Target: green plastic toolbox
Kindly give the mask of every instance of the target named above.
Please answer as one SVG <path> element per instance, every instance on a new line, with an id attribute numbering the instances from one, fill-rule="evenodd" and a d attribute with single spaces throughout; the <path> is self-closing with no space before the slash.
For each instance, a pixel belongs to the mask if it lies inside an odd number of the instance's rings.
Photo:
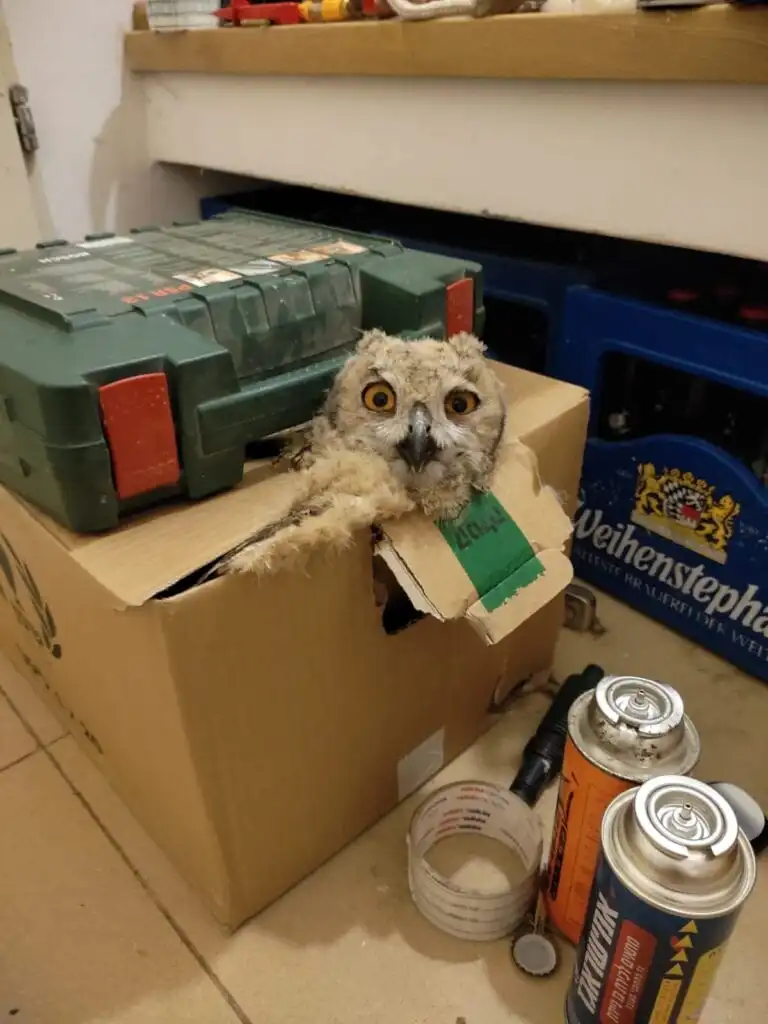
<path id="1" fill-rule="evenodd" d="M 78 243 L 48 242 L 27 253 L 0 249 L 0 481 L 71 529 L 89 533 L 114 527 L 123 515 L 180 495 L 196 500 L 239 483 L 249 444 L 311 418 L 361 332 L 374 327 L 410 338 L 483 330 L 482 271 L 478 264 L 403 248 L 399 243 L 308 223 L 237 210 L 197 223 L 135 230 L 124 236 L 93 235 Z"/>

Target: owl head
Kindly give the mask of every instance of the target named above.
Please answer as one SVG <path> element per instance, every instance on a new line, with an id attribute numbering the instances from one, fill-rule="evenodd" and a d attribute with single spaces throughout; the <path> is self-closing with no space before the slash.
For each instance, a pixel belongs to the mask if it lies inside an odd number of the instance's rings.
<path id="1" fill-rule="evenodd" d="M 394 476 L 422 508 L 430 514 L 454 514 L 470 498 L 472 490 L 486 488 L 505 425 L 505 405 L 501 385 L 484 355 L 484 345 L 471 334 L 461 333 L 445 341 L 430 339 L 408 341 L 376 331 L 365 333 L 356 351 L 341 370 L 328 397 L 323 415 L 336 442 L 356 450 L 374 453 L 387 461 Z"/>

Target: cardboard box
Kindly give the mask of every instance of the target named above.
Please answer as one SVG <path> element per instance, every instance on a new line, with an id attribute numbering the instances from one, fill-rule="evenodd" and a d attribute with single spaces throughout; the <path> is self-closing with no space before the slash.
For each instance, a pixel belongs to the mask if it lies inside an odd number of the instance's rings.
<path id="1" fill-rule="evenodd" d="M 497 578 L 518 580 L 507 599 L 484 600 L 434 524 L 418 520 L 391 523 L 376 552 L 367 533 L 344 554 L 315 554 L 305 572 L 283 572 L 269 577 L 238 576 L 197 583 L 200 569 L 283 509 L 292 478 L 254 464 L 241 488 L 207 502 L 170 506 L 103 536 L 77 537 L 3 490 L 0 496 L 0 640 L 13 662 L 51 702 L 136 815 L 225 924 L 234 927 L 263 908 L 359 834 L 465 748 L 488 726 L 507 687 L 549 666 L 563 613 L 558 594 L 571 576 L 563 551 L 571 524 L 551 495 L 539 490 L 526 460 L 514 459 L 498 474 L 493 492 L 521 526 L 542 572 L 517 557 Z M 570 515 L 575 506 L 587 418 L 587 394 L 580 388 L 499 366 L 510 393 L 509 428 L 536 452 L 541 479 L 560 494 Z M 396 579 L 426 615 L 392 635 L 385 630 L 381 600 L 410 607 Z"/>

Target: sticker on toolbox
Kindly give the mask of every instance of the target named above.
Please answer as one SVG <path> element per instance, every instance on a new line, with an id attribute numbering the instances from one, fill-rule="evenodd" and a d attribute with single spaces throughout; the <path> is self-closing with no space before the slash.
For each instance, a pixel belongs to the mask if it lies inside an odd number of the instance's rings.
<path id="1" fill-rule="evenodd" d="M 227 268 L 235 273 L 244 277 L 259 276 L 278 272 L 284 269 L 282 266 L 269 260 L 263 259 L 256 259 L 233 267 Z"/>
<path id="2" fill-rule="evenodd" d="M 353 255 L 363 253 L 369 251 L 366 247 L 339 239 L 335 242 L 312 246 L 312 251 L 318 252 L 327 256 L 342 255 Z"/>
<path id="3" fill-rule="evenodd" d="M 299 266 L 305 264 L 322 261 L 327 258 L 324 254 L 308 249 L 304 249 L 291 252 L 273 254 L 268 257 L 271 260 L 282 264 Z"/>
<path id="4" fill-rule="evenodd" d="M 214 284 L 231 282 L 240 279 L 241 275 L 231 270 L 227 270 L 218 268 L 204 268 L 190 272 L 173 274 L 174 279 L 180 280 L 196 287 L 203 287 Z"/>
<path id="5" fill-rule="evenodd" d="M 135 239 L 125 236 L 115 236 L 109 237 L 92 239 L 81 242 L 75 243 L 76 247 L 84 250 L 101 249 L 135 244 Z"/>

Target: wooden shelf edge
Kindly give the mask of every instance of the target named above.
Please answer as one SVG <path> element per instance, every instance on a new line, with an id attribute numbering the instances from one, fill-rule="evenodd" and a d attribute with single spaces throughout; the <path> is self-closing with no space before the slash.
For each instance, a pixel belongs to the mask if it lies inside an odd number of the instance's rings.
<path id="1" fill-rule="evenodd" d="M 170 33 L 134 31 L 125 34 L 126 65 L 136 73 L 183 72 L 224 75 L 281 76 L 363 76 L 510 79 L 543 79 L 768 84 L 768 10 L 713 6 L 691 10 L 582 15 L 560 14 L 519 14 L 480 19 L 454 18 L 407 24 L 396 20 L 274 27 L 228 28 Z"/>

